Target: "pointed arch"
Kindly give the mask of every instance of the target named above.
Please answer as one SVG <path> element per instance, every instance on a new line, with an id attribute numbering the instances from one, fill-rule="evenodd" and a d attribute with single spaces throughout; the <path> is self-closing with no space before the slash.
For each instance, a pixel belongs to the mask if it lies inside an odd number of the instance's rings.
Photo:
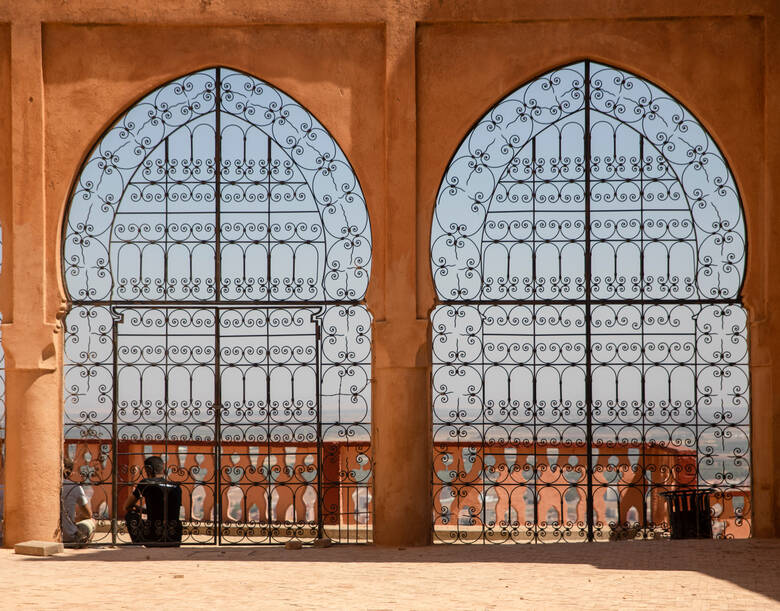
<path id="1" fill-rule="evenodd" d="M 96 540 L 125 544 L 131 539 L 121 511 L 122 501 L 139 478 L 144 457 L 158 454 L 183 493 L 179 520 L 184 543 L 278 543 L 327 535 L 343 541 L 371 540 L 371 316 L 364 302 L 371 266 L 371 232 L 366 203 L 356 174 L 336 140 L 308 110 L 279 89 L 248 74 L 223 66 L 194 72 L 164 84 L 134 103 L 107 129 L 87 157 L 73 186 L 63 228 L 63 273 L 71 305 L 65 321 L 65 454 L 76 463 L 75 477 L 91 492 L 101 525 Z M 346 477 L 359 464 L 360 478 Z"/>
<path id="2" fill-rule="evenodd" d="M 531 214 L 522 215 L 522 205 L 538 199 L 536 195 L 548 188 L 557 201 L 570 203 L 569 231 L 558 227 L 560 242 L 584 243 L 585 180 L 629 183 L 644 179 L 648 192 L 657 186 L 656 202 L 661 197 L 676 229 L 671 241 L 690 244 L 691 248 L 676 255 L 686 267 L 686 277 L 675 279 L 668 274 L 654 299 L 736 299 L 741 291 L 746 259 L 745 225 L 738 190 L 726 160 L 707 131 L 681 103 L 649 81 L 625 71 L 591 61 L 581 61 L 552 70 L 515 90 L 490 109 L 465 136 L 449 163 L 438 192 L 431 232 L 432 272 L 438 297 L 444 301 L 543 298 L 576 298 L 584 289 L 583 269 L 559 274 L 556 292 L 537 295 L 540 288 L 514 283 L 512 271 L 529 272 L 533 264 L 531 253 L 503 252 L 501 258 L 509 271 L 497 277 L 484 270 L 495 246 L 507 242 L 528 245 L 550 239 L 534 222 Z M 600 157 L 586 178 L 582 133 L 588 113 L 592 129 L 603 122 L 611 133 L 622 128 L 637 141 L 633 157 L 611 160 Z M 547 149 L 557 140 L 559 152 L 555 166 L 535 167 L 534 148 Z M 636 197 L 621 212 L 642 210 L 645 199 Z M 647 147 L 641 163 L 636 155 Z M 632 176 L 620 176 L 621 168 Z"/>
<path id="3" fill-rule="evenodd" d="M 747 314 L 741 303 L 747 244 L 742 206 L 734 178 L 714 140 L 684 105 L 646 79 L 617 68 L 586 60 L 554 69 L 518 88 L 493 106 L 464 137 L 446 169 L 437 195 L 431 232 L 431 268 L 440 304 L 432 311 L 434 498 L 444 489 L 461 499 L 496 483 L 491 479 L 440 478 L 436 466 L 460 444 L 469 444 L 499 473 L 506 472 L 501 496 L 511 498 L 523 490 L 529 523 L 524 531 L 499 529 L 485 521 L 468 530 L 449 524 L 435 511 L 434 532 L 444 541 L 527 541 L 620 538 L 631 532 L 650 539 L 670 529 L 663 492 L 684 487 L 712 488 L 721 506 L 730 507 L 719 536 L 749 536 L 750 460 L 750 404 Z M 565 530 L 543 520 L 550 515 L 563 516 L 562 499 L 584 497 L 587 506 Z M 533 465 L 533 480 L 517 477 L 505 458 L 508 448 L 519 463 Z M 638 509 L 626 523 L 629 507 Z"/>
<path id="4" fill-rule="evenodd" d="M 299 103 L 272 85 L 239 71 L 221 67 L 197 71 L 161 86 L 132 105 L 104 134 L 84 162 L 71 194 L 63 230 L 63 259 L 66 290 L 73 301 L 149 300 L 214 300 L 226 281 L 232 300 L 275 301 L 357 301 L 364 297 L 370 272 L 371 256 L 370 223 L 360 183 L 345 154 L 324 126 Z M 238 244 L 242 261 L 250 259 L 248 276 L 209 278 L 208 269 L 184 276 L 175 288 L 172 283 L 177 273 L 157 276 L 141 268 L 143 253 L 127 256 L 134 273 L 117 270 L 125 244 L 143 242 L 148 252 L 166 253 L 172 244 L 183 244 L 190 252 L 183 263 L 202 265 L 194 251 L 211 237 L 219 247 Z M 300 278 L 291 270 L 270 270 L 271 250 L 295 248 L 314 270 Z M 198 215 L 198 220 L 173 235 L 161 230 L 176 211 L 170 205 L 178 196 L 200 204 L 187 212 Z M 240 265 L 227 248 L 211 266 L 211 276 Z M 273 219 L 274 212 L 284 211 L 283 203 L 295 203 L 298 223 L 277 225 Z M 230 233 L 235 223 L 244 224 L 249 213 L 251 230 L 237 236 Z M 257 245 L 266 257 L 246 256 Z M 256 153 L 246 158 L 247 146 Z M 215 146 L 218 131 L 223 142 Z"/>

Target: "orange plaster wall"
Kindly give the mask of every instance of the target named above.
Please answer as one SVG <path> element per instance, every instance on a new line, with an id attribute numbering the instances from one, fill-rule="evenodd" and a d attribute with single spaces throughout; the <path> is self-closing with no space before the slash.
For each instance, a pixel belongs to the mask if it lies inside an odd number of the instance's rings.
<path id="1" fill-rule="evenodd" d="M 9 24 L 0 24 L 0 201 L 10 201 L 11 144 L 10 137 L 10 30 Z M 5 486 L 5 462 L 4 458 L 5 432 L 5 424 L 0 413 L 0 430 L 3 430 L 3 437 L 0 441 L 0 486 Z M 0 206 L 0 227 L 6 229 L 1 236 L 4 243 L 9 237 L 7 229 L 10 225 L 9 206 Z M 9 295 L 10 282 L 8 280 L 9 274 L 0 274 L 0 295 Z M 0 297 L 0 314 L 8 299 Z M 0 253 L 0 260 L 2 260 L 2 253 Z"/>
<path id="2" fill-rule="evenodd" d="M 3 202 L 11 200 L 11 103 L 10 43 L 10 24 L 0 24 L 0 198 Z M 0 274 L 0 311 L 4 310 L 6 305 L 10 302 L 11 285 L 9 274 Z M 10 207 L 3 204 L 0 208 L 0 225 L 4 230 L 2 236 L 3 245 L 10 243 L 11 235 L 7 230 L 10 226 Z"/>
<path id="3" fill-rule="evenodd" d="M 341 0 L 289 3 L 267 0 L 168 1 L 30 0 L 0 4 L 0 220 L 4 231 L 0 307 L 17 329 L 5 327 L 3 341 L 9 354 L 18 349 L 25 367 L 61 368 L 61 337 L 55 337 L 56 366 L 50 357 L 51 324 L 65 297 L 61 284 L 60 231 L 69 189 L 89 148 L 124 108 L 161 82 L 218 63 L 242 69 L 283 89 L 309 109 L 332 133 L 352 163 L 363 187 L 371 218 L 374 249 L 368 304 L 375 318 L 374 420 L 376 536 L 389 544 L 423 544 L 430 529 L 430 354 L 427 317 L 435 301 L 427 255 L 431 216 L 438 185 L 449 158 L 472 124 L 496 101 L 527 80 L 559 64 L 587 57 L 611 63 L 643 75 L 683 101 L 711 132 L 729 160 L 744 201 L 749 237 L 749 258 L 744 297 L 751 319 L 755 534 L 780 534 L 780 398 L 774 391 L 778 374 L 773 353 L 780 350 L 780 320 L 772 304 L 780 302 L 780 283 L 773 278 L 773 265 L 780 255 L 780 221 L 773 205 L 780 187 L 780 7 L 775 0 L 645 0 L 628 4 L 620 0 L 448 0 Z M 61 386 L 22 374 L 8 379 L 9 413 L 30 410 L 30 415 L 49 415 L 36 437 L 52 455 L 62 446 L 52 433 L 61 416 Z M 409 513 L 392 522 L 397 499 Z"/>

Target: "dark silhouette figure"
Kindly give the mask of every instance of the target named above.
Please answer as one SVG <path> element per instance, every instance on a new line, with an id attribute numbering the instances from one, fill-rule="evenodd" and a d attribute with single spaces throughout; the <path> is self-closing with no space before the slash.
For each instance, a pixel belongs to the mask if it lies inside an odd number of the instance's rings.
<path id="1" fill-rule="evenodd" d="M 125 521 L 133 543 L 157 546 L 179 546 L 182 538 L 182 524 L 179 518 L 182 494 L 179 484 L 168 481 L 165 475 L 165 467 L 161 458 L 153 455 L 144 461 L 145 478 L 139 482 L 126 502 L 124 508 L 126 512 Z M 146 509 L 139 508 L 142 502 Z"/>

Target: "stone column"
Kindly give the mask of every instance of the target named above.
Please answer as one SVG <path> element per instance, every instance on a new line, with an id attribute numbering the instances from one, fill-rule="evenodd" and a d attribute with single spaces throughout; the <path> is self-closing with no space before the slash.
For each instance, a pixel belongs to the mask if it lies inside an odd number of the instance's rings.
<path id="1" fill-rule="evenodd" d="M 395 546 L 416 546 L 430 544 L 432 531 L 430 394 L 428 324 L 425 320 L 413 324 L 381 322 L 374 324 L 374 386 L 373 395 L 374 417 L 373 443 L 374 451 L 374 540 L 378 545 Z"/>
<path id="2" fill-rule="evenodd" d="M 415 23 L 410 10 L 397 15 L 387 26 L 386 115 L 386 185 L 384 235 L 374 239 L 375 246 L 381 239 L 384 253 L 384 317 L 374 323 L 373 411 L 374 485 L 374 540 L 378 545 L 395 546 L 427 545 L 431 542 L 432 514 L 430 474 L 432 457 L 431 446 L 428 320 L 417 318 L 416 280 L 416 216 Z"/>
<path id="3" fill-rule="evenodd" d="M 59 495 L 61 478 L 62 404 L 59 339 L 56 322 L 57 303 L 52 311 L 46 307 L 46 287 L 57 281 L 57 261 L 46 261 L 44 178 L 43 94 L 41 25 L 39 21 L 25 22 L 14 22 L 11 28 L 11 144 L 12 154 L 11 201 L 3 204 L 3 261 L 0 306 L 3 315 L 2 340 L 6 357 L 6 437 L 4 545 L 9 546 L 24 540 L 56 540 L 59 536 Z"/>
<path id="4" fill-rule="evenodd" d="M 4 545 L 10 547 L 19 542 L 27 540 L 53 541 L 59 539 L 59 489 L 61 481 L 62 422 L 61 407 L 61 381 L 54 342 L 55 334 L 45 325 L 35 329 L 27 325 L 20 327 L 16 324 L 3 325 L 3 341 L 6 358 L 6 452 L 5 475 L 5 522 Z"/>

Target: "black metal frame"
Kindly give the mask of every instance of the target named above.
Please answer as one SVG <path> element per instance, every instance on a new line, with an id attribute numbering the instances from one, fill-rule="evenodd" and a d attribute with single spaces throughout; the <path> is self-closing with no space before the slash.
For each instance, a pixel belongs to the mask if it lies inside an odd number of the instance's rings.
<path id="1" fill-rule="evenodd" d="M 185 543 L 263 544 L 328 536 L 343 540 L 370 541 L 370 516 L 353 509 L 345 524 L 339 499 L 343 489 L 370 496 L 370 317 L 362 301 L 367 284 L 371 253 L 370 227 L 359 181 L 333 136 L 298 102 L 266 83 L 233 69 L 215 67 L 181 77 L 154 90 L 124 112 L 95 145 L 72 188 L 63 234 L 64 281 L 72 298 L 66 320 L 66 450 L 80 456 L 83 483 L 110 492 L 97 513 L 103 531 L 110 522 L 111 543 L 123 541 L 118 504 L 140 474 L 138 454 L 121 449 L 130 442 L 156 448 L 168 458 L 168 449 L 180 443 L 177 454 L 202 458 L 201 464 L 169 466 L 169 477 L 183 481 L 187 500 L 202 482 L 203 452 L 180 450 L 186 443 L 198 448 L 213 445 L 213 518 L 185 528 Z M 230 371 L 221 321 L 232 312 L 243 312 L 246 345 L 226 348 L 253 357 L 256 323 L 248 318 L 266 315 L 266 345 L 274 336 L 270 318 L 288 316 L 288 332 L 306 325 L 301 313 L 311 313 L 311 346 L 265 346 L 265 398 L 257 399 L 259 380 L 232 409 L 223 399 L 222 377 Z M 239 472 L 249 487 L 266 489 L 266 519 L 252 518 L 246 496 L 240 525 L 223 523 L 223 487 L 236 485 Z M 176 360 L 189 353 L 194 371 L 203 365 L 194 356 L 198 350 L 211 352 L 211 366 L 189 375 L 190 394 L 206 370 L 213 379 L 212 392 L 183 403 L 168 395 Z M 259 412 L 265 413 L 266 432 L 250 431 L 240 441 L 229 437 L 224 419 L 231 410 L 248 415 L 245 422 L 251 429 Z M 290 392 L 308 392 L 311 400 L 280 406 L 270 396 L 283 386 L 271 382 L 274 366 L 289 372 Z M 282 474 L 301 481 L 288 484 L 293 520 L 272 519 L 272 488 L 278 493 Z M 147 339 L 164 326 L 157 345 L 127 345 L 127 313 Z M 296 518 L 304 489 L 316 487 L 316 517 L 302 521 Z M 123 395 L 134 384 L 122 382 L 134 368 L 144 370 L 133 383 L 143 390 L 130 407 Z M 303 351 L 313 371 L 302 387 L 293 377 Z M 189 427 L 158 428 L 178 411 L 190 418 Z M 195 332 L 209 325 L 197 314 L 210 311 L 213 327 L 199 346 Z M 221 460 L 224 447 L 241 442 L 248 447 L 231 455 L 232 466 Z M 275 411 L 283 410 L 292 420 L 272 426 Z M 271 366 L 273 348 L 291 359 Z M 143 313 L 157 312 L 159 319 L 146 328 Z M 304 411 L 317 421 L 293 422 Z M 257 465 L 264 438 L 266 450 L 263 466 Z M 323 469 L 328 469 L 335 481 L 323 482 Z M 183 328 L 181 345 L 169 345 Z M 154 401 L 154 383 L 163 394 Z"/>
<path id="2" fill-rule="evenodd" d="M 162 307 L 148 304 L 132 307 L 112 306 L 114 343 L 114 363 L 116 368 L 139 367 L 122 361 L 120 352 L 139 352 L 133 344 L 123 344 L 124 335 L 117 330 L 127 313 L 135 314 L 128 331 L 149 326 L 142 323 L 145 313 L 160 313 L 168 326 L 171 322 L 171 315 L 179 317 L 183 314 L 193 319 L 210 318 L 213 323 L 213 355 L 208 367 L 213 369 L 214 406 L 219 405 L 222 409 L 213 409 L 210 421 L 191 422 L 199 431 L 213 426 L 213 464 L 221 466 L 213 472 L 214 499 L 219 499 L 212 520 L 205 520 L 206 531 L 213 531 L 215 544 L 229 543 L 231 525 L 223 520 L 222 501 L 223 497 L 222 488 L 230 485 L 231 468 L 224 465 L 222 457 L 223 445 L 220 441 L 227 441 L 222 431 L 222 416 L 230 411 L 243 411 L 245 406 L 228 408 L 222 398 L 222 371 L 231 367 L 258 368 L 265 371 L 266 385 L 265 406 L 273 405 L 270 382 L 275 368 L 313 367 L 315 374 L 312 394 L 316 403 L 308 413 L 316 418 L 315 422 L 298 420 L 296 424 L 316 425 L 316 461 L 303 474 L 292 468 L 289 477 L 313 474 L 317 493 L 316 518 L 313 523 L 297 520 L 291 523 L 280 520 L 271 520 L 270 511 L 267 520 L 244 520 L 238 544 L 278 543 L 291 536 L 306 538 L 322 537 L 324 533 L 324 519 L 322 503 L 322 488 L 323 442 L 319 384 L 321 373 L 319 358 L 321 307 L 279 306 L 260 307 L 244 305 L 240 306 L 216 307 L 212 302 Z M 278 364 L 271 356 L 271 324 L 286 318 L 290 325 L 284 329 L 291 336 L 300 337 L 301 322 L 309 314 L 315 332 L 307 336 L 311 341 L 309 361 L 302 361 L 297 357 L 293 363 Z M 182 360 L 181 354 L 174 360 L 170 343 L 173 338 L 166 326 L 166 332 L 158 337 L 166 342 L 161 361 L 156 359 L 156 365 L 165 369 L 164 405 L 169 406 L 162 415 L 165 420 L 164 431 L 162 435 L 164 454 L 169 456 L 169 448 L 179 443 L 186 444 L 195 434 L 189 431 L 180 437 L 169 431 L 178 427 L 167 422 L 173 412 L 169 395 L 170 374 L 177 366 L 193 364 Z M 265 456 L 279 455 L 272 445 L 275 427 L 290 424 L 274 422 L 271 417 L 272 410 L 266 408 L 264 418 L 232 421 L 233 428 L 251 428 L 254 432 L 241 431 L 242 440 L 251 439 L 265 450 Z M 236 321 L 229 318 L 240 311 L 243 323 L 250 316 L 250 323 L 240 336 L 245 342 L 240 352 L 258 356 L 250 339 L 265 339 L 265 350 L 261 361 L 248 363 L 226 362 L 239 346 L 234 343 L 222 349 L 222 339 L 237 339 L 222 333 L 235 328 Z M 295 498 L 300 490 L 313 484 L 309 479 L 289 481 L 285 484 L 269 484 L 272 473 L 255 474 L 254 483 L 241 486 L 250 488 L 265 480 L 266 508 L 272 507 L 272 491 L 275 486 L 289 488 Z M 180 467 L 171 467 L 171 477 L 188 489 L 198 485 L 191 472 Z M 118 400 L 114 412 L 114 440 L 124 438 L 118 416 L 126 411 L 126 406 Z M 265 333 L 251 337 L 257 314 L 265 318 Z M 111 494 L 116 500 L 119 479 L 118 464 L 115 460 Z M 115 379 L 115 392 L 118 398 L 122 380 L 118 375 Z M 122 518 L 115 512 L 119 504 L 114 502 L 112 520 L 117 521 Z M 159 437 L 142 432 L 137 438 Z M 185 543 L 203 544 L 201 539 L 187 541 L 185 537 Z M 197 347 L 208 341 L 207 332 L 200 341 Z M 205 361 L 197 360 L 197 367 L 200 371 Z M 145 424 L 157 428 L 160 422 Z M 266 437 L 264 443 L 257 437 Z M 192 335 L 183 336 L 191 341 Z M 238 430 L 228 437 L 235 437 Z M 112 543 L 117 543 L 115 534 Z M 126 482 L 128 474 L 123 474 Z"/>
<path id="3" fill-rule="evenodd" d="M 545 73 L 500 101 L 472 127 L 451 159 L 441 185 L 432 225 L 431 262 L 440 304 L 433 311 L 434 530 L 440 541 L 531 541 L 663 536 L 669 530 L 657 506 L 659 492 L 711 478 L 722 505 L 733 504 L 730 528 L 749 527 L 749 464 L 749 389 L 746 316 L 740 300 L 746 244 L 738 192 L 721 151 L 690 113 L 672 97 L 633 74 L 586 60 Z M 593 513 L 597 491 L 616 496 L 618 518 L 597 520 Z M 532 489 L 533 513 L 522 520 L 513 517 L 512 495 Z M 559 494 L 556 521 L 539 516 L 540 494 Z M 629 521 L 620 507 L 621 500 L 640 491 L 642 516 Z M 677 404 L 672 378 L 689 377 L 692 396 Z M 540 395 L 549 384 L 538 378 L 553 372 L 561 389 L 553 401 Z M 660 370 L 670 386 L 663 405 L 653 383 Z M 743 376 L 727 390 L 713 388 L 712 377 Z M 654 249 L 666 251 L 666 272 L 654 275 Z M 563 519 L 568 491 L 576 493 L 575 519 Z M 615 387 L 611 400 L 603 393 L 605 371 Z M 719 473 L 702 475 L 719 457 L 726 462 Z M 726 440 L 744 434 L 725 459 Z M 710 406 L 720 399 L 733 400 L 733 405 Z M 569 465 L 558 466 L 558 455 L 569 458 Z M 720 454 L 709 437 L 723 441 Z M 597 451 L 611 452 L 608 465 Z M 494 515 L 499 507 L 508 507 L 505 516 Z M 488 494 L 494 506 L 487 517 Z M 708 214 L 719 215 L 710 227 Z M 581 267 L 564 265 L 581 259 Z M 586 510 L 577 510 L 584 496 Z"/>

